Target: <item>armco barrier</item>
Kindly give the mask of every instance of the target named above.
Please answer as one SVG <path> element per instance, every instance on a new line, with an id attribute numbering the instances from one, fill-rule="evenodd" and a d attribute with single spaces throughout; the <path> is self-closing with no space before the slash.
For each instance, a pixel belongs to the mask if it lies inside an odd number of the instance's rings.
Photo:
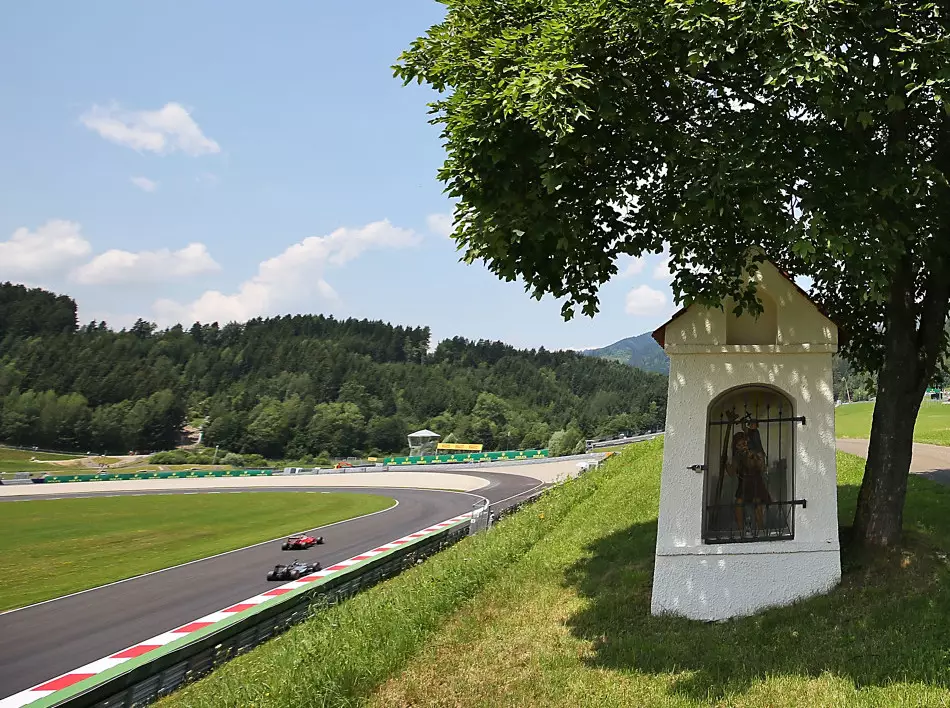
<path id="1" fill-rule="evenodd" d="M 271 476 L 282 473 L 269 469 L 259 469 L 251 470 L 239 469 L 237 470 L 187 470 L 165 471 L 115 472 L 70 474 L 49 474 L 32 478 L 32 483 L 55 483 L 103 481 L 165 479 L 204 478 Z"/>
<path id="2" fill-rule="evenodd" d="M 35 708 L 131 708 L 146 705 L 211 671 L 217 666 L 254 647 L 308 617 L 312 611 L 341 601 L 420 562 L 425 558 L 453 544 L 470 533 L 471 520 L 457 516 L 449 526 L 417 540 L 407 540 L 392 549 L 321 579 L 314 580 L 297 589 L 287 591 L 239 614 L 176 640 L 51 693 L 40 690 L 43 685 L 4 699 L 0 703 Z M 31 691 L 37 698 L 28 697 Z"/>
<path id="3" fill-rule="evenodd" d="M 457 453 L 440 455 L 422 456 L 392 457 L 384 458 L 383 464 L 391 466 L 440 464 L 487 462 L 503 460 L 520 460 L 546 458 L 550 455 L 548 449 L 540 450 L 505 451 L 472 453 Z"/>
<path id="4" fill-rule="evenodd" d="M 658 432 L 629 437 L 603 440 L 590 440 L 586 441 L 586 449 L 590 451 L 605 447 L 617 447 L 653 439 L 666 433 L 662 430 Z"/>

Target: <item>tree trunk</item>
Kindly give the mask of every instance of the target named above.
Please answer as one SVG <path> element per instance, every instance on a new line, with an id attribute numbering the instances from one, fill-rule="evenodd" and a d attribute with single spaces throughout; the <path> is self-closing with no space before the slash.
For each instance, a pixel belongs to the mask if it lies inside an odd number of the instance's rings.
<path id="1" fill-rule="evenodd" d="M 923 393 L 922 389 L 917 396 L 916 378 L 913 365 L 905 369 L 886 364 L 878 376 L 878 389 L 871 431 L 868 458 L 860 491 L 854 523 L 855 539 L 864 546 L 891 547 L 900 543 L 903 511 L 913 444 L 913 432 Z M 911 357 L 915 353 L 911 344 Z"/>
<path id="2" fill-rule="evenodd" d="M 903 512 L 913 448 L 913 431 L 926 388 L 934 375 L 943 340 L 943 330 L 947 317 L 950 286 L 941 267 L 934 268 L 927 280 L 926 295 L 918 300 L 914 269 L 908 254 L 897 268 L 887 308 L 884 362 L 879 373 L 867 464 L 859 494 L 854 523 L 855 540 L 865 547 L 892 548 L 900 543 Z"/>

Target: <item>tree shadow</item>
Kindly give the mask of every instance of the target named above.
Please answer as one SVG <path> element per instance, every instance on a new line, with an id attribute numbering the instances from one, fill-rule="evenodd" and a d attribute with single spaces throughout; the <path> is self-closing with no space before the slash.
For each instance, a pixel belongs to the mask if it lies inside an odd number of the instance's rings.
<path id="1" fill-rule="evenodd" d="M 590 554 L 566 571 L 565 582 L 591 601 L 567 622 L 574 636 L 593 642 L 592 666 L 620 671 L 672 675 L 668 683 L 671 693 L 699 700 L 714 700 L 746 692 L 754 683 L 776 676 L 817 677 L 826 673 L 850 680 L 857 688 L 907 682 L 950 688 L 950 575 L 944 534 L 932 535 L 912 513 L 902 550 L 870 558 L 850 545 L 848 529 L 842 529 L 842 583 L 829 594 L 728 622 L 704 623 L 671 616 L 654 617 L 649 614 L 657 523 L 638 523 L 594 542 L 586 549 Z M 858 487 L 839 487 L 843 515 L 856 497 Z M 920 500 L 929 512 L 947 498 Z"/>

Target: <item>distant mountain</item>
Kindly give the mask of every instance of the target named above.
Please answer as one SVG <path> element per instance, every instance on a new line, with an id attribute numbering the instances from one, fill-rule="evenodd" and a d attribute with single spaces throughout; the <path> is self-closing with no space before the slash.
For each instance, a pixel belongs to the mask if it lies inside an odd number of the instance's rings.
<path id="1" fill-rule="evenodd" d="M 645 333 L 638 336 L 623 339 L 605 347 L 597 349 L 584 350 L 582 354 L 617 361 L 647 371 L 669 374 L 669 360 L 662 348 L 653 339 L 650 333 Z"/>

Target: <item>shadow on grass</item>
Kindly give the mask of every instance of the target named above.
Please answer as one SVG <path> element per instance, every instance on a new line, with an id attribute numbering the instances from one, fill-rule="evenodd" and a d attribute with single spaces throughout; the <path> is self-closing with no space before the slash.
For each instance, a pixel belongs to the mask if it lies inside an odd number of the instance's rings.
<path id="1" fill-rule="evenodd" d="M 847 529 L 842 529 L 843 579 L 840 586 L 827 595 L 729 622 L 704 623 L 673 617 L 651 617 L 650 602 L 656 533 L 656 522 L 634 525 L 599 540 L 586 549 L 592 554 L 568 570 L 565 581 L 593 602 L 568 620 L 574 635 L 594 643 L 594 654 L 589 663 L 600 668 L 656 674 L 675 674 L 669 688 L 673 693 L 698 700 L 715 700 L 744 692 L 766 677 L 788 676 L 815 677 L 827 673 L 852 681 L 857 688 L 907 682 L 950 688 L 950 571 L 945 554 L 950 527 L 946 503 L 950 496 L 911 479 L 913 503 L 905 513 L 905 547 L 900 551 L 870 560 L 849 546 Z M 849 520 L 858 487 L 839 487 L 842 519 Z"/>

